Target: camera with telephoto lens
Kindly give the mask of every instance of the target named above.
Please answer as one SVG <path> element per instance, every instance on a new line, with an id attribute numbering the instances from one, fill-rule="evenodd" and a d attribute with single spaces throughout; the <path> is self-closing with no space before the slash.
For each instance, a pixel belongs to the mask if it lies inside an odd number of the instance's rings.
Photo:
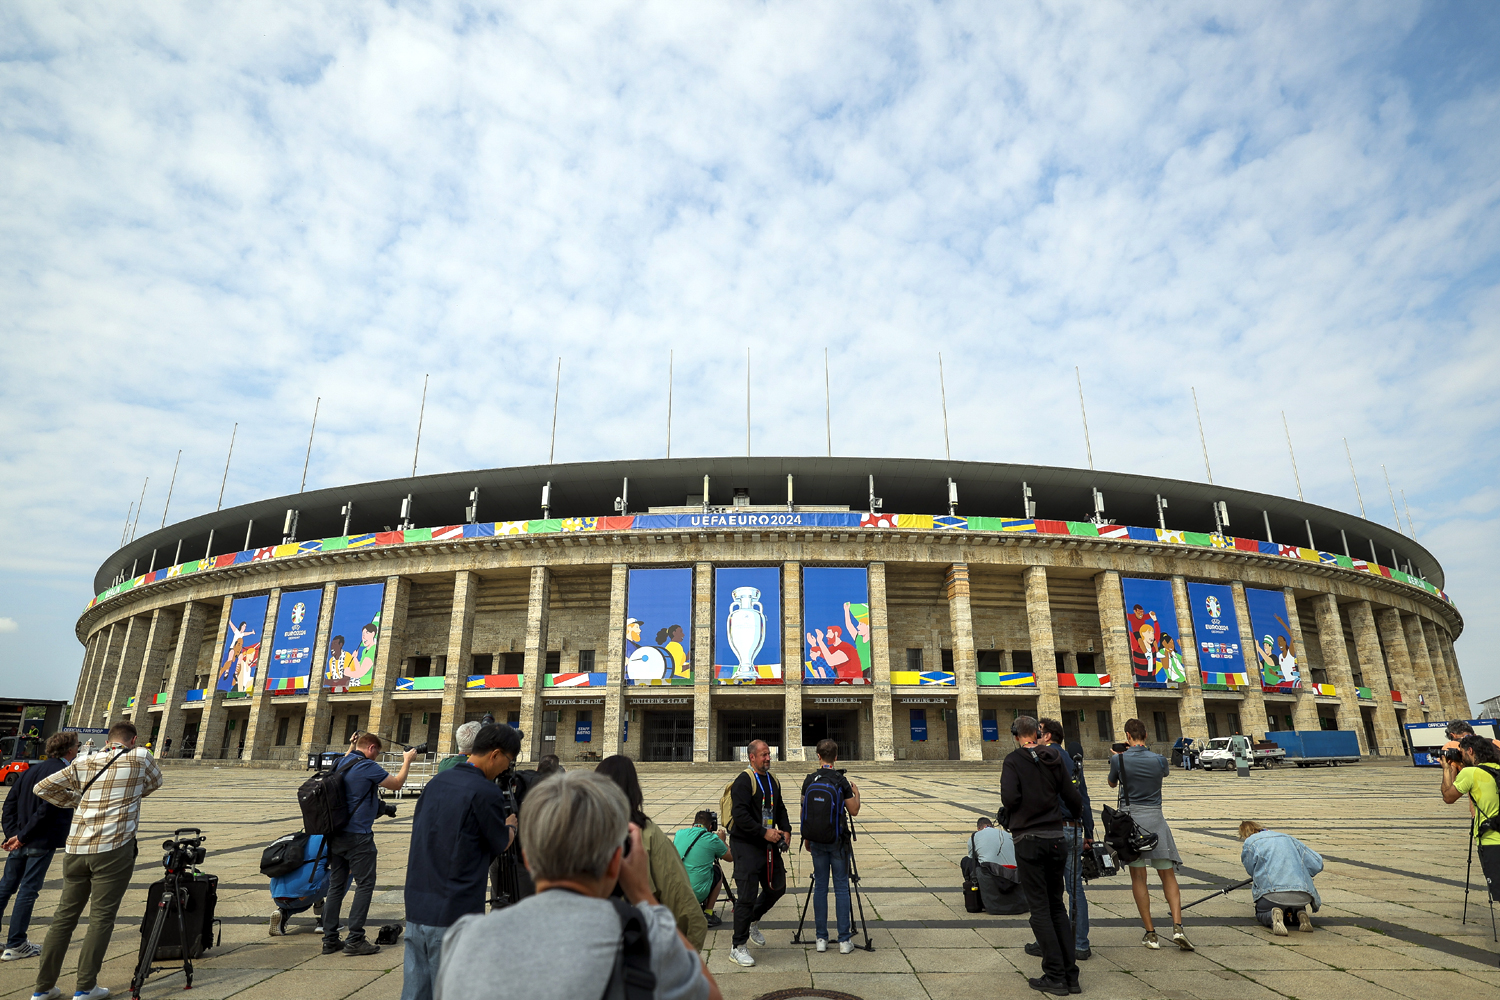
<path id="1" fill-rule="evenodd" d="M 181 874 L 188 872 L 191 868 L 203 862 L 207 854 L 202 845 L 206 838 L 198 828 L 184 828 L 174 831 L 173 838 L 165 840 L 162 846 L 166 853 L 163 859 L 163 865 L 168 873 Z M 190 834 L 195 836 L 183 837 L 182 834 Z"/>
<path id="2" fill-rule="evenodd" d="M 707 813 L 709 819 L 709 823 L 707 828 L 711 831 L 717 831 L 720 825 L 717 812 L 709 811 Z"/>
<path id="3" fill-rule="evenodd" d="M 1463 758 L 1461 750 L 1457 748 L 1445 748 L 1439 751 L 1439 755 L 1443 761 L 1458 763 L 1463 763 Z"/>
<path id="4" fill-rule="evenodd" d="M 385 817 L 395 818 L 397 814 L 397 808 L 394 804 L 381 800 L 377 800 L 377 818 L 384 816 Z"/>

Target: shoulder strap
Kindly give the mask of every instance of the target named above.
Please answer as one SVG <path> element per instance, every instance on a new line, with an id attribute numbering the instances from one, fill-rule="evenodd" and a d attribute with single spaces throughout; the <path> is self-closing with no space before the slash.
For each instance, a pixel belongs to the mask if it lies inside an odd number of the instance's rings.
<path id="1" fill-rule="evenodd" d="M 1129 804 L 1129 799 L 1127 775 L 1125 764 L 1125 758 L 1129 751 L 1128 748 L 1126 752 L 1119 754 L 1119 762 L 1121 798 L 1121 805 L 1128 808 Z"/>
<path id="2" fill-rule="evenodd" d="M 128 749 L 121 749 L 117 754 L 94 774 L 82 788 L 79 794 L 80 805 L 83 797 L 91 786 L 101 777 L 103 773 L 107 770 L 124 755 L 129 752 Z"/>
<path id="3" fill-rule="evenodd" d="M 681 855 L 681 859 L 685 862 L 689 853 L 692 851 L 701 840 L 703 836 L 710 832 L 706 830 L 700 830 L 698 834 L 690 843 L 688 847 Z"/>
<path id="4" fill-rule="evenodd" d="M 621 924 L 620 946 L 615 957 L 614 967 L 600 1000 L 612 1000 L 618 982 L 623 989 L 623 1000 L 652 1000 L 656 987 L 656 977 L 651 968 L 651 955 L 649 935 L 642 913 L 638 908 L 617 897 L 611 897 L 610 901 L 615 908 Z"/>
<path id="5" fill-rule="evenodd" d="M 977 861 L 977 850 L 975 842 L 976 834 L 971 834 L 969 842 L 969 857 Z"/>

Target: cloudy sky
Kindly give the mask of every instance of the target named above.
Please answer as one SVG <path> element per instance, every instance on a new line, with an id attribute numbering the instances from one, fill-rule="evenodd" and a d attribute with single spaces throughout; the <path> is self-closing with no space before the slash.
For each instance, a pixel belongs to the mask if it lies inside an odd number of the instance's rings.
<path id="1" fill-rule="evenodd" d="M 1468 627 L 1457 647 L 1474 700 L 1498 693 L 1500 342 L 1500 11 L 1491 2 L 1302 4 L 475 4 L 179 5 L 24 1 L 0 9 L 0 694 L 71 698 L 82 653 L 72 626 L 148 475 L 141 530 L 159 525 L 176 452 L 183 452 L 167 522 L 214 508 L 232 425 L 239 428 L 225 505 L 296 491 L 315 397 L 322 399 L 309 488 L 405 475 L 424 373 L 432 375 L 420 472 L 545 461 L 555 359 L 563 357 L 558 461 L 661 456 L 668 352 L 676 352 L 675 455 L 741 454 L 745 348 L 751 349 L 756 453 L 822 453 L 822 349 L 831 357 L 836 453 L 941 457 L 937 353 L 944 352 L 954 458 L 1084 465 L 1073 366 L 1081 368 L 1098 467 L 1200 480 L 1204 474 L 1189 388 L 1196 385 L 1216 482 L 1295 495 L 1279 411 L 1286 411 L 1308 500 L 1358 510 L 1341 439 L 1347 435 L 1371 519 L 1394 525 L 1380 464 L 1409 501 L 1417 537 L 1441 559 Z"/>

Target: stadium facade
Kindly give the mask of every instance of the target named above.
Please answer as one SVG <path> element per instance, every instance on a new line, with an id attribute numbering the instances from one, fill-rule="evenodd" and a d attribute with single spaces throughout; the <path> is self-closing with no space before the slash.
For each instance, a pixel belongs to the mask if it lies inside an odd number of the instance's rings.
<path id="1" fill-rule="evenodd" d="M 1138 716 L 1157 743 L 1271 729 L 1352 729 L 1366 753 L 1403 754 L 1402 723 L 1468 716 L 1469 704 L 1452 646 L 1464 623 L 1445 592 L 1439 562 L 1413 538 L 1370 521 L 1297 500 L 1193 482 L 1041 466 L 856 458 L 721 458 L 573 464 L 423 476 L 285 496 L 203 515 L 134 540 L 100 566 L 95 597 L 76 624 L 85 653 L 75 699 L 75 724 L 94 726 L 129 717 L 164 755 L 294 761 L 364 730 L 449 751 L 455 726 L 488 712 L 523 729 L 526 760 L 551 752 L 570 762 L 622 751 L 642 760 L 733 760 L 751 738 L 764 738 L 790 761 L 827 735 L 840 741 L 847 757 L 879 760 L 994 759 L 1004 755 L 1015 714 L 1054 715 L 1096 757 Z"/>

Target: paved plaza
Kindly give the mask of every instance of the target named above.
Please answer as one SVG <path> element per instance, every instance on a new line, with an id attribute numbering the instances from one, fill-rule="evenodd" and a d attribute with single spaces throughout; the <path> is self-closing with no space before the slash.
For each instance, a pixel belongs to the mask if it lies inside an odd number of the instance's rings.
<path id="1" fill-rule="evenodd" d="M 1331 769 L 1256 771 L 1252 778 L 1176 771 L 1166 784 L 1166 811 L 1182 853 L 1185 902 L 1243 878 L 1234 828 L 1247 817 L 1301 838 L 1323 855 L 1328 868 L 1316 879 L 1325 903 L 1315 933 L 1276 938 L 1253 922 L 1248 889 L 1193 907 L 1185 920 L 1196 953 L 1145 950 L 1126 875 L 1091 884 L 1093 959 L 1081 965 L 1084 995 L 1101 998 L 1295 998 L 1500 997 L 1500 972 L 1482 888 L 1471 895 L 1468 925 L 1461 923 L 1466 852 L 1463 807 L 1442 805 L 1437 773 L 1390 762 Z M 708 935 L 707 960 L 728 1000 L 799 989 L 838 991 L 865 999 L 1030 997 L 1025 977 L 1039 975 L 1041 963 L 1021 950 L 1031 936 L 1025 919 L 964 912 L 957 863 L 977 815 L 992 815 L 997 804 L 997 765 L 927 765 L 915 773 L 855 762 L 849 771 L 864 793 L 857 856 L 873 952 L 815 954 L 810 943 L 790 946 L 810 865 L 804 854 L 790 873 L 797 885 L 762 924 L 769 940 L 753 970 L 729 963 L 730 921 Z M 177 826 L 201 826 L 209 836 L 205 871 L 219 875 L 223 944 L 199 961 L 193 994 L 198 1000 L 294 998 L 301 1000 L 396 1000 L 401 990 L 401 946 L 367 958 L 320 955 L 310 913 L 292 919 L 302 932 L 282 939 L 266 935 L 271 902 L 257 863 L 267 841 L 300 827 L 294 792 L 303 772 L 169 765 L 164 788 L 145 802 L 141 857 L 99 983 L 127 994 L 147 887 L 161 869 L 155 846 Z M 730 772 L 721 764 L 667 770 L 642 766 L 647 811 L 669 833 L 688 822 L 698 808 L 714 808 Z M 376 824 L 381 857 L 371 927 L 401 920 L 404 869 L 413 800 L 406 799 L 397 818 Z M 0 1000 L 29 996 L 38 962 L 29 960 L 0 965 Z M 58 898 L 60 860 L 37 905 L 31 938 L 40 942 Z M 178 995 L 181 973 L 154 978 L 142 996 Z M 1102 763 L 1088 764 L 1096 811 L 1106 794 Z M 58 986 L 71 991 L 80 930 Z M 804 765 L 778 764 L 776 770 L 793 789 Z M 1158 929 L 1171 925 L 1159 890 L 1153 892 Z"/>

